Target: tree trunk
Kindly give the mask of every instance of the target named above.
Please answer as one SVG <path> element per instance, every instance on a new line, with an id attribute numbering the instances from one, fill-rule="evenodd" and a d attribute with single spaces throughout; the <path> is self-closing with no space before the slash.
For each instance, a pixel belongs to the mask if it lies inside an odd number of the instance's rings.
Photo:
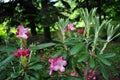
<path id="1" fill-rule="evenodd" d="M 36 28 L 35 24 L 32 22 L 30 23 L 31 33 L 34 37 L 34 35 L 37 35 Z"/>
<path id="2" fill-rule="evenodd" d="M 52 40 L 51 37 L 50 27 L 44 27 L 44 32 L 45 42 L 50 42 Z"/>
<path id="3" fill-rule="evenodd" d="M 44 25 L 43 29 L 44 27 L 44 34 L 45 42 L 47 42 L 51 41 L 51 36 L 50 27 L 46 25 Z M 45 9 L 49 6 L 48 5 L 49 0 L 42 0 L 42 4 L 43 10 L 47 10 Z M 48 21 L 46 20 L 46 18 L 44 22 Z M 47 17 L 47 14 L 46 15 Z"/>

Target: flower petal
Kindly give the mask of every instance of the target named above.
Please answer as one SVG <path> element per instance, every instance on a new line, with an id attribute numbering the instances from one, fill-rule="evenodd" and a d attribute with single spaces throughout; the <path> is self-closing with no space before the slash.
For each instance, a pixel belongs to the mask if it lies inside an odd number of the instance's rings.
<path id="1" fill-rule="evenodd" d="M 24 28 L 24 26 L 23 25 L 19 25 L 17 29 L 16 36 L 16 37 L 26 39 L 28 38 L 28 32 L 29 34 L 28 29 L 29 28 Z"/>

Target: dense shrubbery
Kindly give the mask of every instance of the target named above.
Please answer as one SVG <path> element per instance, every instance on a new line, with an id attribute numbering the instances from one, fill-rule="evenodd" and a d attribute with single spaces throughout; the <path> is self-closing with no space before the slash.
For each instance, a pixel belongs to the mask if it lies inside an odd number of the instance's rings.
<path id="1" fill-rule="evenodd" d="M 109 58 L 114 57 L 116 53 L 103 53 L 106 48 L 109 42 L 113 40 L 115 38 L 120 35 L 120 33 L 116 33 L 116 32 L 119 27 L 119 25 L 115 26 L 111 25 L 110 21 L 104 20 L 100 25 L 99 19 L 96 15 L 96 9 L 92 9 L 89 14 L 88 9 L 81 9 L 80 13 L 83 21 L 84 21 L 85 25 L 85 27 L 79 28 L 80 29 L 74 27 L 76 26 L 67 19 L 59 19 L 59 22 L 55 23 L 58 27 L 57 35 L 59 35 L 50 43 L 44 43 L 39 45 L 33 44 L 27 45 L 27 37 L 28 39 L 30 32 L 29 34 L 28 28 L 24 28 L 24 26 L 20 25 L 17 30 L 16 35 L 16 37 L 20 39 L 20 42 L 18 42 L 19 47 L 18 48 L 17 46 L 18 50 L 12 49 L 12 51 L 9 51 L 8 49 L 8 53 L 14 53 L 11 55 L 9 54 L 9 57 L 4 60 L 0 62 L 1 72 L 5 67 L 5 63 L 7 66 L 7 62 L 10 62 L 11 64 L 10 68 L 13 70 L 9 70 L 11 75 L 10 75 L 1 79 L 11 80 L 9 79 L 18 80 L 59 80 L 96 80 L 97 77 L 96 72 L 100 70 L 104 79 L 108 80 L 109 74 L 108 76 L 107 70 L 109 70 L 112 65 L 109 60 Z M 104 27 L 106 27 L 106 33 L 107 37 L 106 40 L 103 40 L 100 35 L 102 32 Z"/>

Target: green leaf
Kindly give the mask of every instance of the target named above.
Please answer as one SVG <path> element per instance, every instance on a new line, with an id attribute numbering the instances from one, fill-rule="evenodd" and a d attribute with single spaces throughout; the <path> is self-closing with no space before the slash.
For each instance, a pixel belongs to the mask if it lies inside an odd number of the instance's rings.
<path id="1" fill-rule="evenodd" d="M 29 75 L 26 74 L 24 77 L 24 80 L 29 80 Z"/>
<path id="2" fill-rule="evenodd" d="M 62 50 L 60 50 L 56 52 L 53 56 L 54 57 L 58 57 L 60 54 L 61 56 Z"/>
<path id="3" fill-rule="evenodd" d="M 6 67 L 3 65 L 5 65 L 11 61 L 14 57 L 12 54 L 10 55 L 4 60 L 0 62 L 0 67 L 3 67 L 1 66 Z"/>
<path id="4" fill-rule="evenodd" d="M 0 51 L 3 52 L 11 53 L 18 50 L 17 49 L 17 48 L 13 46 L 7 46 L 1 45 L 0 47 Z"/>
<path id="5" fill-rule="evenodd" d="M 116 54 L 114 53 L 106 53 L 102 55 L 104 58 L 110 58 L 116 56 Z"/>
<path id="6" fill-rule="evenodd" d="M 42 49 L 53 46 L 56 44 L 54 43 L 45 43 L 38 45 L 34 46 L 36 45 L 30 46 L 30 49 L 35 50 Z"/>
<path id="7" fill-rule="evenodd" d="M 94 68 L 95 66 L 94 58 L 90 57 L 89 64 L 91 68 Z"/>
<path id="8" fill-rule="evenodd" d="M 29 80 L 38 80 L 34 77 L 32 76 L 31 75 Z"/>
<path id="9" fill-rule="evenodd" d="M 85 43 L 79 43 L 74 46 L 73 47 L 70 51 L 70 55 L 74 55 L 78 53 L 79 53 L 79 51 L 83 48 L 84 44 Z"/>
<path id="10" fill-rule="evenodd" d="M 32 75 L 33 76 L 37 79 L 35 80 L 39 80 L 40 78 L 40 74 L 36 71 L 37 72 L 34 71 Z M 42 76 L 43 76 L 43 75 L 42 74 Z M 42 78 L 42 77 L 41 76 L 41 78 Z"/>
<path id="11" fill-rule="evenodd" d="M 81 62 L 87 59 L 89 55 L 90 54 L 85 54 L 81 56 L 78 60 L 78 62 Z"/>
<path id="12" fill-rule="evenodd" d="M 64 79 L 66 80 L 82 80 L 82 79 L 75 77 L 73 77 L 69 76 Z"/>
<path id="13" fill-rule="evenodd" d="M 67 53 L 65 53 L 61 55 L 64 57 L 65 60 L 67 57 Z"/>
<path id="14" fill-rule="evenodd" d="M 38 70 L 42 69 L 44 67 L 40 64 L 34 64 L 33 66 L 29 67 L 29 69 Z"/>
<path id="15" fill-rule="evenodd" d="M 100 69 L 104 78 L 107 80 L 108 80 L 108 74 L 105 68 L 101 62 L 100 64 Z"/>
<path id="16" fill-rule="evenodd" d="M 111 63 L 101 55 L 97 55 L 97 57 L 100 61 L 106 65 L 111 66 Z"/>
<path id="17" fill-rule="evenodd" d="M 16 78 L 20 76 L 21 74 L 22 73 L 16 72 L 11 74 L 11 78 Z"/>
<path id="18" fill-rule="evenodd" d="M 71 19 L 76 19 L 74 18 L 78 17 L 79 13 L 79 9 L 77 9 L 68 17 Z"/>

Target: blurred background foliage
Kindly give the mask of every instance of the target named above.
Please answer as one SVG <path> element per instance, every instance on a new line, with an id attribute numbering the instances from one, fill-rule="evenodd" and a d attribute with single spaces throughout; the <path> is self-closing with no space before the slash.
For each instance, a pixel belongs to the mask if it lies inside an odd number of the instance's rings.
<path id="1" fill-rule="evenodd" d="M 90 11 L 91 9 L 95 7 L 97 8 L 97 12 L 99 16 L 100 22 L 104 19 L 113 19 L 113 24 L 118 24 L 120 20 L 119 13 L 120 15 L 120 1 L 118 0 L 1 0 L 0 3 L 0 30 L 2 30 L 0 33 L 0 38 L 2 38 L 1 35 L 5 36 L 5 32 L 7 34 L 10 32 L 14 33 L 14 30 L 12 30 L 20 24 L 24 24 L 22 25 L 29 27 L 32 35 L 36 35 L 42 33 L 44 37 L 44 41 L 46 41 L 47 42 L 52 40 L 51 32 L 56 30 L 55 23 L 56 22 L 58 21 L 58 17 L 65 18 L 69 18 L 76 26 L 77 27 L 84 27 L 84 23 L 81 20 L 81 18 L 79 14 L 81 8 L 86 8 Z"/>

